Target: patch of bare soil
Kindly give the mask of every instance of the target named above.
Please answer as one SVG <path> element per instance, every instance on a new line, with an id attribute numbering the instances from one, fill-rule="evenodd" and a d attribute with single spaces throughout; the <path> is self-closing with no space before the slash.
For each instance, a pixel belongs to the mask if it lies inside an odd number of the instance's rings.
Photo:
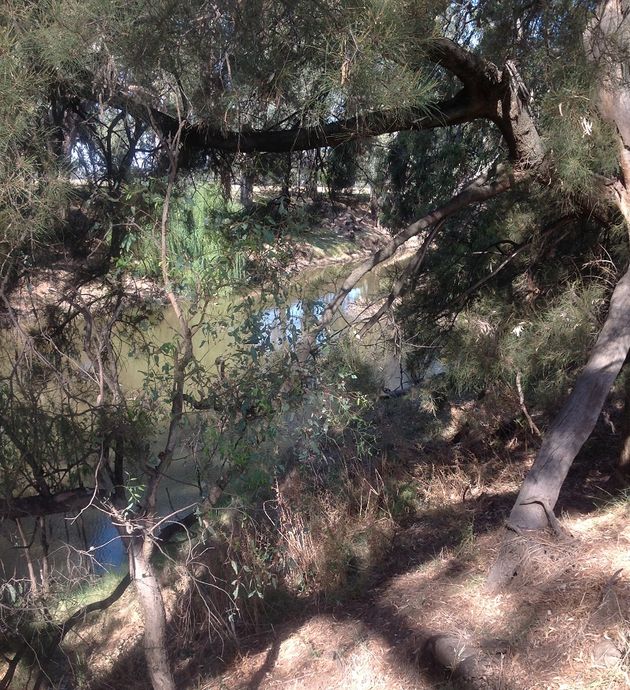
<path id="1" fill-rule="evenodd" d="M 360 621 L 344 618 L 339 619 L 332 615 L 316 615 L 284 638 L 279 629 L 278 636 L 267 650 L 252 654 L 246 654 L 230 672 L 201 687 L 207 690 L 217 690 L 228 687 L 236 689 L 273 688 L 324 690 L 335 688 L 350 688 L 376 690 L 410 689 L 416 687 L 414 676 L 403 669 L 389 656 L 392 649 L 388 642 L 373 634 L 369 627 Z"/>
<path id="2" fill-rule="evenodd" d="M 625 505 L 589 516 L 563 520 L 574 537 L 565 544 L 541 543 L 531 556 L 537 561 L 539 577 L 536 582 L 519 583 L 508 592 L 493 597 L 484 590 L 484 578 L 499 543 L 497 533 L 489 533 L 456 548 L 447 548 L 376 589 L 366 602 L 309 618 L 299 624 L 277 628 L 267 648 L 244 655 L 221 675 L 199 686 L 205 690 L 239 689 L 246 690 L 281 688 L 307 690 L 343 689 L 347 690 L 432 689 L 449 687 L 560 690 L 629 687 L 628 664 L 628 621 L 630 601 L 630 528 L 627 523 L 629 508 Z M 451 673 L 436 667 L 433 648 L 442 641 L 458 646 L 457 672 L 467 656 L 475 654 L 475 673 Z M 414 541 L 422 539 L 422 526 L 412 526 L 400 539 Z"/>
<path id="3" fill-rule="evenodd" d="M 70 306 L 74 304 L 84 305 L 96 302 L 110 292 L 112 286 L 107 279 L 99 278 L 77 285 L 77 267 L 52 266 L 47 268 L 35 268 L 25 274 L 11 294 L 10 300 L 12 308 L 18 316 L 27 316 L 38 313 L 48 305 Z M 163 291 L 152 280 L 126 275 L 119 277 L 120 287 L 129 300 L 143 302 L 164 299 Z"/>

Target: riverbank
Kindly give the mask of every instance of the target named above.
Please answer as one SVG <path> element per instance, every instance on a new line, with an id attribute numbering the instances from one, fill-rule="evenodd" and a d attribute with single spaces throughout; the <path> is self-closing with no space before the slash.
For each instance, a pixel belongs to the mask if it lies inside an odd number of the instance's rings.
<path id="1" fill-rule="evenodd" d="M 321 204 L 319 218 L 311 227 L 289 237 L 295 249 L 293 272 L 309 268 L 322 268 L 346 263 L 350 264 L 358 262 L 376 251 L 390 240 L 392 236 L 391 231 L 383 226 L 371 215 L 369 205 L 360 199 L 349 203 L 338 202 Z"/>
<path id="2" fill-rule="evenodd" d="M 484 589 L 485 575 L 501 544 L 503 521 L 535 452 L 535 441 L 524 428 L 516 428 L 507 440 L 502 437 L 504 408 L 493 415 L 489 404 L 451 406 L 449 430 L 427 437 L 427 420 L 417 399 L 379 401 L 372 416 L 379 433 L 381 457 L 370 466 L 353 464 L 351 444 L 341 447 L 343 456 L 283 478 L 270 505 L 278 530 L 267 567 L 284 571 L 283 587 L 268 582 L 263 599 L 241 592 L 237 605 L 244 628 L 237 628 L 238 642 L 230 638 L 230 631 L 208 627 L 208 612 L 224 594 L 216 593 L 203 603 L 196 600 L 200 580 L 212 576 L 215 588 L 230 592 L 232 579 L 244 588 L 261 576 L 249 534 L 257 534 L 259 549 L 269 521 L 253 517 L 230 534 L 239 544 L 238 558 L 215 547 L 190 566 L 165 567 L 162 576 L 178 687 L 199 690 L 271 690 L 278 688 L 313 690 L 427 690 L 464 688 L 474 690 L 578 690 L 628 687 L 627 612 L 630 606 L 630 587 L 626 575 L 630 537 L 627 494 L 611 495 L 605 471 L 615 460 L 582 456 L 561 500 L 562 524 L 572 537 L 561 544 L 547 539 L 529 556 L 535 577 L 519 577 L 506 592 L 495 596 Z M 96 690 L 125 686 L 129 690 L 147 690 L 149 684 L 142 672 L 142 628 L 131 590 L 120 602 L 67 637 L 67 654 L 81 653 L 89 670 L 86 687 Z M 449 645 L 462 651 L 452 667 L 444 668 Z M 484 454 L 479 439 L 480 429 L 496 452 Z M 595 499 L 585 501 L 581 487 L 586 480 Z M 114 632 L 103 646 L 102 627 Z M 334 476 L 338 491 L 327 483 Z"/>
<path id="3" fill-rule="evenodd" d="M 322 202 L 317 207 L 317 212 L 309 210 L 309 226 L 292 224 L 284 239 L 288 246 L 289 263 L 284 267 L 289 280 L 307 271 L 337 267 L 341 273 L 346 265 L 349 272 L 355 264 L 365 259 L 387 243 L 392 237 L 391 231 L 378 223 L 370 214 L 369 205 L 360 199 L 346 198 L 345 202 Z M 135 273 L 129 269 L 116 269 L 109 274 L 87 280 L 81 278 L 82 264 L 64 257 L 62 250 L 57 250 L 59 259 L 46 266 L 35 266 L 24 273 L 6 300 L 19 318 L 26 318 L 51 306 L 75 303 L 86 305 L 96 303 L 115 288 L 121 290 L 129 303 L 166 303 L 164 291 L 158 281 Z M 391 261 L 397 261 L 410 253 L 417 246 L 412 239 Z"/>

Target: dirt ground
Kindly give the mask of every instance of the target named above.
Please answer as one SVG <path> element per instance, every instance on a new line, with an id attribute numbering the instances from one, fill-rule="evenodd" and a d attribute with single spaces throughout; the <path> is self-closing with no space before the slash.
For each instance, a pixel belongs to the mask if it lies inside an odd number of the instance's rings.
<path id="1" fill-rule="evenodd" d="M 302 613 L 277 626 L 264 637 L 255 637 L 216 675 L 192 686 L 201 690 L 269 690 L 276 688 L 308 690 L 431 690 L 455 688 L 510 690 L 598 690 L 630 687 L 630 495 L 612 482 L 616 440 L 603 425 L 580 455 L 567 481 L 556 510 L 567 536 L 560 542 L 551 533 L 529 543 L 521 570 L 506 591 L 495 595 L 486 590 L 486 574 L 508 533 L 503 524 L 523 478 L 536 453 L 537 442 L 517 435 L 501 443 L 502 455 L 474 454 L 476 442 L 488 449 L 488 439 L 478 435 L 496 424 L 482 414 L 476 416 L 477 428 L 461 434 L 462 424 L 454 413 L 441 441 L 423 448 L 402 436 L 398 409 L 380 422 L 383 433 L 402 440 L 393 450 L 406 462 L 421 499 L 420 509 L 396 535 L 387 556 L 375 569 L 372 588 L 356 600 Z M 455 669 L 440 664 L 439 646 L 456 646 Z"/>
<path id="2" fill-rule="evenodd" d="M 258 651 L 244 653 L 216 677 L 198 686 L 204 690 L 262 690 L 276 688 L 308 690 L 426 690 L 449 687 L 558 690 L 630 687 L 628 672 L 628 620 L 630 600 L 630 545 L 629 506 L 621 503 L 613 508 L 564 519 L 563 523 L 572 535 L 565 544 L 541 543 L 532 555 L 544 576 L 536 583 L 517 582 L 508 592 L 494 596 L 484 591 L 484 577 L 502 535 L 496 528 L 482 535 L 471 532 L 470 543 L 454 548 L 440 548 L 420 522 L 398 536 L 408 562 L 389 563 L 389 567 L 406 571 L 390 576 L 370 593 L 366 600 L 323 613 L 319 613 L 278 626 Z M 453 637 L 476 653 L 484 666 L 482 675 L 457 678 L 432 664 L 426 649 L 438 635 Z"/>

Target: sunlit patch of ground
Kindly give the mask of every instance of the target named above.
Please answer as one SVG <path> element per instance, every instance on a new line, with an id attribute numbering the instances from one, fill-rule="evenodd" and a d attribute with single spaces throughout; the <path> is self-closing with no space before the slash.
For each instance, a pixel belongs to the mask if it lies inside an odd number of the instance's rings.
<path id="1" fill-rule="evenodd" d="M 283 630 L 278 630 L 279 640 L 261 653 L 244 656 L 232 671 L 201 687 L 205 690 L 218 690 L 222 688 L 275 688 L 321 690 L 337 688 L 351 690 L 407 690 L 418 686 L 412 674 L 403 672 L 393 658 L 388 658 L 392 648 L 384 638 L 358 621 L 349 619 L 340 620 L 331 615 L 318 615 L 283 638 Z"/>
<path id="2" fill-rule="evenodd" d="M 323 690 L 327 688 L 368 689 L 451 688 L 448 674 L 435 674 L 427 666 L 421 650 L 426 639 L 436 633 L 452 634 L 467 642 L 489 663 L 486 687 L 510 690 L 579 690 L 630 687 L 628 659 L 630 604 L 630 509 L 623 503 L 593 514 L 563 520 L 573 538 L 559 545 L 550 538 L 531 550 L 532 581 L 519 580 L 505 594 L 489 595 L 484 588 L 486 569 L 497 551 L 500 534 L 488 533 L 456 549 L 444 550 L 425 563 L 397 577 L 373 593 L 372 601 L 348 608 L 336 615 L 317 615 L 293 630 L 276 630 L 276 642 L 257 654 L 246 655 L 224 675 L 200 686 L 205 690 L 225 688 L 300 688 L 304 690 Z"/>

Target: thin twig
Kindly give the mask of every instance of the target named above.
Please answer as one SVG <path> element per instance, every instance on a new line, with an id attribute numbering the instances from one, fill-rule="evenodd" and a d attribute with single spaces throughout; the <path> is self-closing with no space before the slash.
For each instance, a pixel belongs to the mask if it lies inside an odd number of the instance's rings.
<path id="1" fill-rule="evenodd" d="M 530 430 L 531 432 L 540 438 L 542 438 L 542 434 L 529 413 L 525 403 L 524 393 L 522 388 L 521 377 L 521 373 L 519 370 L 516 375 L 516 385 L 519 397 L 519 401 L 521 409 L 527 420 L 529 424 Z"/>

